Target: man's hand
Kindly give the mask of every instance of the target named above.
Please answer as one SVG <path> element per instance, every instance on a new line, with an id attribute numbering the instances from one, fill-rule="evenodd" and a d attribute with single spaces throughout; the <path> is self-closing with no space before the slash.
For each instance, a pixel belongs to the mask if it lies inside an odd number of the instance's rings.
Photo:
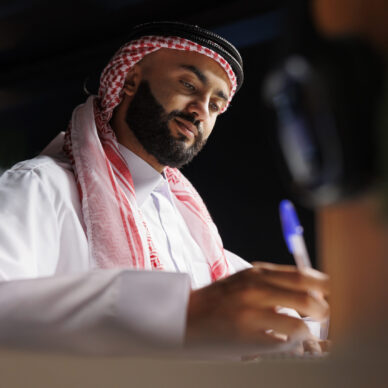
<path id="1" fill-rule="evenodd" d="M 278 265 L 269 263 L 254 263 L 253 268 L 247 269 L 191 293 L 188 307 L 186 341 L 188 345 L 193 344 L 221 345 L 243 347 L 254 349 L 269 348 L 286 343 L 300 343 L 311 338 L 310 332 L 301 319 L 278 313 L 279 307 L 293 308 L 301 314 L 321 321 L 329 316 L 329 306 L 324 297 L 329 294 L 329 283 L 328 276 L 313 269 L 299 270 L 293 266 Z"/>

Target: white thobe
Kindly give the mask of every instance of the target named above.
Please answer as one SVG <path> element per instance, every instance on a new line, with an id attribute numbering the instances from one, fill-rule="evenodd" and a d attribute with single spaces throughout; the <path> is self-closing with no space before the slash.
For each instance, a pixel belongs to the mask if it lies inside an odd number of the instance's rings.
<path id="1" fill-rule="evenodd" d="M 165 178 L 147 163 L 125 147 L 120 145 L 120 152 L 130 167 L 135 189 L 137 203 L 140 207 L 155 246 L 156 250 L 159 254 L 161 263 L 167 271 L 188 273 L 190 277 L 192 288 L 195 289 L 206 285 L 211 282 L 211 277 L 208 263 L 203 252 L 191 235 L 186 223 L 176 207 L 173 198 L 167 179 Z M 240 260 L 237 264 L 235 259 L 234 264 L 239 266 L 243 264 Z"/>
<path id="2" fill-rule="evenodd" d="M 160 345 L 176 347 L 182 345 L 184 339 L 188 299 L 191 288 L 202 287 L 210 282 L 210 272 L 202 251 L 192 238 L 183 219 L 174 205 L 166 180 L 142 160 L 122 146 L 121 150 L 133 175 L 136 196 L 147 223 L 157 251 L 166 271 L 142 271 L 126 269 L 94 270 L 89 258 L 86 232 L 82 217 L 81 205 L 73 173 L 69 162 L 62 152 L 63 134 L 60 134 L 38 157 L 19 163 L 0 177 L 0 279 L 0 344 L 4 344 L 85 351 L 89 353 L 111 353 L 140 354 L 145 349 L 156 348 Z M 227 250 L 227 257 L 232 273 L 251 265 Z"/>

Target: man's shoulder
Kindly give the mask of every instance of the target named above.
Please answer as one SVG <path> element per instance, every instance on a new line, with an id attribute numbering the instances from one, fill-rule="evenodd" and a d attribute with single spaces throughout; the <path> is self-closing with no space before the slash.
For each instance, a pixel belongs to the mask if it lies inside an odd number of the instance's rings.
<path id="1" fill-rule="evenodd" d="M 25 160 L 17 163 L 9 169 L 4 172 L 4 175 L 29 175 L 38 177 L 43 178 L 53 177 L 57 177 L 73 175 L 71 166 L 70 162 L 60 155 L 58 157 L 45 155 L 40 155 L 30 159 Z"/>
<path id="2" fill-rule="evenodd" d="M 77 197 L 77 191 L 75 179 L 70 162 L 60 155 L 56 156 L 40 155 L 33 158 L 19 162 L 4 172 L 0 178 L 0 190 L 10 193 L 23 192 L 27 195 L 38 192 L 53 199 L 56 198 L 61 198 L 61 202 L 67 202 L 66 198 L 72 199 Z"/>
<path id="3" fill-rule="evenodd" d="M 33 158 L 19 162 L 4 173 L 4 175 L 11 178 L 18 176 L 30 177 L 32 179 L 42 178 L 40 179 L 57 178 L 53 180 L 60 181 L 60 178 L 74 178 L 72 168 L 69 160 L 64 153 L 62 149 L 63 147 L 64 133 L 62 131 L 51 141 L 41 153 L 41 154 Z"/>

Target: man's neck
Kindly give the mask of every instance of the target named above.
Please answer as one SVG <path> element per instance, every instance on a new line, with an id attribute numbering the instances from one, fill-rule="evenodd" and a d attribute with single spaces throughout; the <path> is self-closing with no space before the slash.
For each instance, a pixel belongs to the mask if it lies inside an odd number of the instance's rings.
<path id="1" fill-rule="evenodd" d="M 116 132 L 117 139 L 120 143 L 146 162 L 157 171 L 160 173 L 162 173 L 165 167 L 158 162 L 154 156 L 149 154 L 139 142 L 138 140 L 131 130 L 128 127 L 127 133 L 125 137 L 119 137 Z"/>

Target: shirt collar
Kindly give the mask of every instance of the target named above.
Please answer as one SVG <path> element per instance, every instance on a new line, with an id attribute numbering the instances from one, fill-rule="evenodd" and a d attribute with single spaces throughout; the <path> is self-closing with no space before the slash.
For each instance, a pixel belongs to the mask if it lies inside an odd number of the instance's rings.
<path id="1" fill-rule="evenodd" d="M 147 198 L 156 187 L 160 185 L 167 184 L 167 180 L 164 178 L 163 174 L 161 174 L 141 158 L 124 146 L 120 144 L 118 144 L 120 152 L 127 164 L 133 179 L 137 202 L 140 207 Z"/>

